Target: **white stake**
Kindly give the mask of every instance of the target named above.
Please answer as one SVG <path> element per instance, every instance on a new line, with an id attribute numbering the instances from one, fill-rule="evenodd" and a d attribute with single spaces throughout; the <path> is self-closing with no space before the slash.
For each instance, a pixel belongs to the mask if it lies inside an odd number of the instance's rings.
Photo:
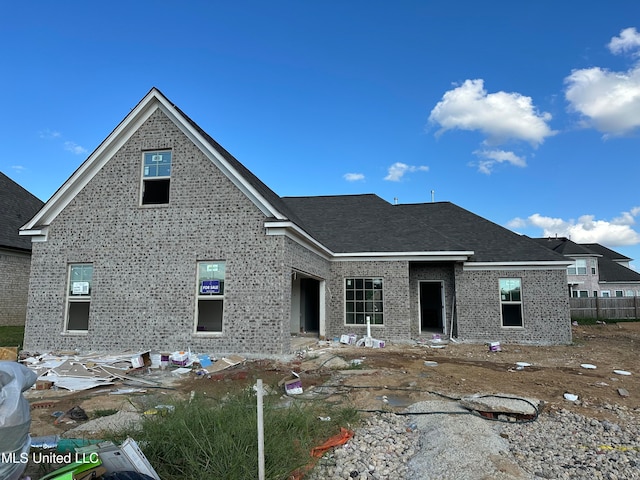
<path id="1" fill-rule="evenodd" d="M 263 384 L 262 379 L 257 379 L 257 416 L 258 438 L 258 451 L 259 473 L 259 480 L 265 480 L 265 469 L 264 446 L 264 429 L 263 406 Z"/>

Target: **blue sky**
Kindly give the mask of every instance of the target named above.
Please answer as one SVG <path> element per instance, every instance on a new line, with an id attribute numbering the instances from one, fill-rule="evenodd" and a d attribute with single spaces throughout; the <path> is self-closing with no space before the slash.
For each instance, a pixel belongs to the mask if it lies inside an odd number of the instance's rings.
<path id="1" fill-rule="evenodd" d="M 0 170 L 44 201 L 48 199 L 152 87 L 156 87 L 281 196 L 375 193 L 392 203 L 450 201 L 520 233 L 536 237 L 550 235 L 569 236 L 576 242 L 599 242 L 640 261 L 640 32 L 640 2 L 621 0 L 612 3 L 573 1 L 506 2 L 346 1 L 109 1 L 38 1 L 5 3 L 0 18 L 1 103 L 0 130 Z"/>

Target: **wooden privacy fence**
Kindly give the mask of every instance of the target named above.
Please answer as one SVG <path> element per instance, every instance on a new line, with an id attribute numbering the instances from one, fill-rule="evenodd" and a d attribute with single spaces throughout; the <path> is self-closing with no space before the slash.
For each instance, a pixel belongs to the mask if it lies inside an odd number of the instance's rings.
<path id="1" fill-rule="evenodd" d="M 640 297 L 616 297 L 610 298 L 600 297 L 578 298 L 570 298 L 571 319 L 578 319 L 586 318 L 607 319 L 640 319 Z"/>

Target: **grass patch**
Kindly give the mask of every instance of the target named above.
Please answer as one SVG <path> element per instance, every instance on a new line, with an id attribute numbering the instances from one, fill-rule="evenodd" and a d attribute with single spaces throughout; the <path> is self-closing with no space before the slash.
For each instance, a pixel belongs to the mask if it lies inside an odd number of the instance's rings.
<path id="1" fill-rule="evenodd" d="M 153 416 L 145 419 L 140 432 L 120 432 L 120 441 L 128 434 L 138 442 L 150 462 L 163 480 L 198 478 L 241 480 L 258 478 L 258 458 L 256 398 L 252 391 L 246 391 L 223 400 L 197 396 L 190 402 L 177 403 L 173 412 L 165 416 Z M 340 426 L 346 427 L 357 419 L 356 410 L 349 408 L 332 406 L 326 402 L 306 402 L 296 399 L 289 407 L 279 404 L 279 396 L 272 395 L 264 397 L 265 465 L 266 478 L 272 480 L 286 479 L 293 471 L 306 465 L 311 461 L 310 450 L 338 432 Z M 320 421 L 318 417 L 330 417 L 331 421 Z"/>
<path id="2" fill-rule="evenodd" d="M 24 341 L 24 326 L 0 326 L 0 347 L 13 347 L 18 346 L 20 350 L 22 346 Z"/>

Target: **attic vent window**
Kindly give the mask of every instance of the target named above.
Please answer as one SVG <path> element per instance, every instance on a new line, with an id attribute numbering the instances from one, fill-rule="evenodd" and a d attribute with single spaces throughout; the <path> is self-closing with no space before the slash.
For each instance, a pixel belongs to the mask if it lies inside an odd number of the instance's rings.
<path id="1" fill-rule="evenodd" d="M 145 152 L 143 163 L 141 204 L 146 205 L 169 204 L 169 199 L 172 157 L 171 151 L 155 151 L 153 152 Z"/>

